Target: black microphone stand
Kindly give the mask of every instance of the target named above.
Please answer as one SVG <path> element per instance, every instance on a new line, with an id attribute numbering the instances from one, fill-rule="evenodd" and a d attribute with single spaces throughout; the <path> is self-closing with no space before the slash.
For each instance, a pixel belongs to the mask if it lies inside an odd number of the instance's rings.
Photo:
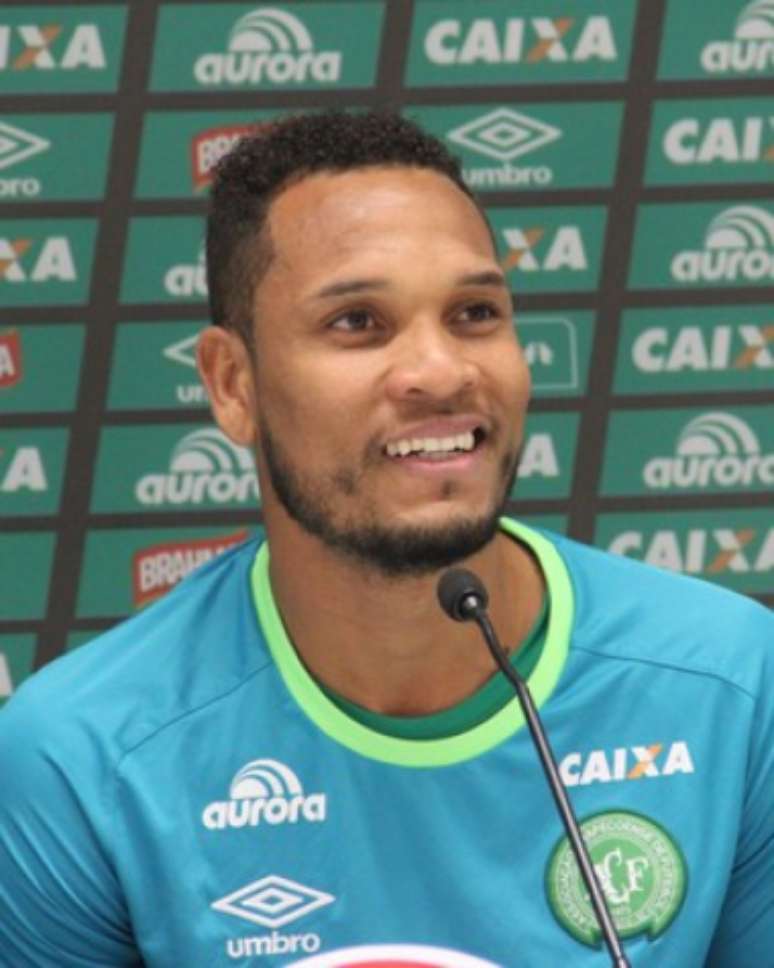
<path id="1" fill-rule="evenodd" d="M 563 784 L 547 738 L 528 688 L 521 676 L 513 669 L 498 639 L 484 607 L 475 594 L 468 594 L 461 603 L 459 611 L 477 623 L 493 656 L 499 667 L 514 687 L 557 807 L 569 838 L 571 846 L 590 897 L 592 905 L 611 957 L 613 968 L 632 968 L 624 953 L 600 886 L 573 810 Z"/>

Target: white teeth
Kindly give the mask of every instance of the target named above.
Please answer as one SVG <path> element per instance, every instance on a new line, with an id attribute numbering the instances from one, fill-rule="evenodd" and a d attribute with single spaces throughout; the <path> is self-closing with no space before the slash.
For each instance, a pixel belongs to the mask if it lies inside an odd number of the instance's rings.
<path id="1" fill-rule="evenodd" d="M 439 438 L 428 437 L 424 438 L 404 438 L 387 444 L 385 449 L 388 457 L 405 457 L 412 453 L 422 454 L 451 453 L 457 451 L 469 452 L 473 450 L 475 445 L 475 437 L 472 430 L 458 435 Z"/>

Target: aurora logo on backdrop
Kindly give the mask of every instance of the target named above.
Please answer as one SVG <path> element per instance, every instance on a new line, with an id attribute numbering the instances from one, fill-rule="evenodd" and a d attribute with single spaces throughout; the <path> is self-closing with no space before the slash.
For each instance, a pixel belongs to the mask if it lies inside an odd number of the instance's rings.
<path id="1" fill-rule="evenodd" d="M 207 87 L 253 85 L 262 83 L 275 84 L 302 83 L 312 80 L 321 83 L 335 83 L 341 75 L 341 51 L 316 51 L 312 35 L 302 21 L 286 9 L 270 7 L 260 7 L 246 14 L 235 23 L 230 31 L 226 53 L 207 53 L 199 57 L 194 63 L 194 76 L 199 83 Z"/>
<path id="2" fill-rule="evenodd" d="M 753 205 L 738 205 L 725 210 L 712 219 L 706 231 L 703 250 L 684 250 L 676 253 L 671 261 L 670 269 L 673 279 L 681 283 L 706 282 L 725 282 L 774 280 L 774 216 L 764 209 Z"/>
<path id="3" fill-rule="evenodd" d="M 199 245 L 197 263 L 181 263 L 173 265 L 167 270 L 164 276 L 164 289 L 170 296 L 187 298 L 194 297 L 206 298 L 208 293 L 204 244 Z"/>
<path id="4" fill-rule="evenodd" d="M 705 45 L 700 54 L 701 65 L 708 74 L 716 75 L 761 73 L 774 65 L 774 0 L 754 0 L 743 7 L 736 20 L 732 40 L 715 40 Z"/>
<path id="5" fill-rule="evenodd" d="M 258 502 L 259 496 L 258 481 L 250 451 L 231 442 L 217 428 L 205 428 L 187 433 L 177 444 L 172 452 L 168 471 L 148 473 L 136 481 L 135 497 L 143 506 L 178 505 L 200 505 L 206 502 L 217 504 Z"/>
<path id="6" fill-rule="evenodd" d="M 241 530 L 232 534 L 156 544 L 135 552 L 132 557 L 132 577 L 133 601 L 135 608 L 140 608 L 161 597 L 188 575 L 202 565 L 242 542 L 248 537 L 247 531 Z"/>
<path id="7" fill-rule="evenodd" d="M 671 488 L 680 489 L 711 486 L 724 488 L 735 488 L 753 485 L 774 486 L 774 453 L 762 455 L 760 443 L 754 431 L 746 422 L 736 415 L 724 412 L 709 412 L 698 416 L 688 422 L 678 436 L 674 457 L 661 456 L 650 459 L 643 468 L 643 479 L 648 488 L 659 490 Z"/>
<path id="8" fill-rule="evenodd" d="M 9 388 L 18 384 L 23 376 L 22 351 L 20 335 L 18 330 L 11 330 L 0 333 L 0 389 Z"/>
<path id="9" fill-rule="evenodd" d="M 553 176 L 551 168 L 545 165 L 526 167 L 516 167 L 511 163 L 517 158 L 537 150 L 561 137 L 562 133 L 558 128 L 502 106 L 450 131 L 447 136 L 450 141 L 468 148 L 481 155 L 502 162 L 499 167 L 479 167 L 467 169 L 463 172 L 466 181 L 473 187 L 509 187 L 527 184 L 546 185 L 551 183 Z"/>

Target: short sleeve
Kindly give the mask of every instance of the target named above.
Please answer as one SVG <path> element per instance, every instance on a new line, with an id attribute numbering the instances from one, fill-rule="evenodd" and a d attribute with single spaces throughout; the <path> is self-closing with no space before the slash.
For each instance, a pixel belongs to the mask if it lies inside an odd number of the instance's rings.
<path id="1" fill-rule="evenodd" d="M 103 835 L 110 818 L 108 772 L 96 749 L 89 749 L 83 733 L 57 720 L 57 714 L 34 700 L 35 689 L 23 689 L 0 714 L 0 965 L 15 968 L 74 968 L 84 966 L 134 966 L 142 963 L 133 939 L 120 887 Z"/>
<path id="2" fill-rule="evenodd" d="M 756 704 L 756 710 L 747 767 L 747 787 L 735 860 L 724 904 L 705 968 L 755 968 L 772 963 L 774 948 L 774 646 L 773 623 L 768 615 L 768 623 L 761 623 L 761 632 L 769 637 L 768 648 Z"/>

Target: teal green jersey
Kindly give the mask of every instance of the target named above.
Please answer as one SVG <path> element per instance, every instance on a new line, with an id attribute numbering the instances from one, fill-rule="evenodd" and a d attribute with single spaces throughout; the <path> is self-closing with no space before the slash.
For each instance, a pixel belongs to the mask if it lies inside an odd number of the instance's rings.
<path id="1" fill-rule="evenodd" d="M 317 968 L 556 968 L 590 968 L 610 964 L 516 699 L 459 733 L 422 739 L 385 731 L 354 717 L 311 679 L 286 634 L 268 582 L 268 547 L 249 542 L 201 568 L 160 602 L 29 679 L 0 716 L 0 965 L 28 968 L 143 965 L 154 968 L 242 965 Z M 528 678 L 629 960 L 635 968 L 750 968 L 773 963 L 774 921 L 774 623 L 767 609 L 730 592 L 504 521 L 503 528 L 532 549 L 546 577 L 549 607 L 540 652 Z"/>

